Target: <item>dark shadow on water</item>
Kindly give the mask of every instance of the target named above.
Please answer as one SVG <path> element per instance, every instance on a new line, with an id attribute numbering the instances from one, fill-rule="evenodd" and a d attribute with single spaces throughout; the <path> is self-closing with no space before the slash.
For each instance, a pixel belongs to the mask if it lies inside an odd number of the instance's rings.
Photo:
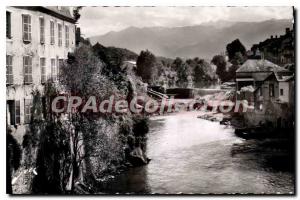
<path id="1" fill-rule="evenodd" d="M 114 194 L 143 194 L 147 194 L 151 193 L 150 188 L 147 184 L 147 166 L 140 166 L 142 167 L 137 167 L 128 169 L 128 170 L 103 184 L 102 187 L 102 191 L 105 191 L 105 193 Z"/>
<path id="2" fill-rule="evenodd" d="M 253 156 L 257 159 L 252 159 L 264 169 L 272 170 L 282 172 L 288 172 L 295 175 L 295 146 L 294 137 L 290 135 L 286 136 L 282 135 L 277 135 L 277 136 L 265 138 L 253 139 L 246 140 L 240 144 L 233 144 L 231 152 L 233 156 L 239 154 L 245 156 Z"/>

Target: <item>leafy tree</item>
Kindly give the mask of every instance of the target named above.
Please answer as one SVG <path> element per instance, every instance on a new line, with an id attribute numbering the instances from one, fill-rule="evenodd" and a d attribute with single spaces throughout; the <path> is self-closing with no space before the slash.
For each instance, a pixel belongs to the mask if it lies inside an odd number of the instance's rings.
<path id="1" fill-rule="evenodd" d="M 97 43 L 93 46 L 93 50 L 99 59 L 103 61 L 106 65 L 107 66 L 103 69 L 105 70 L 109 73 L 112 72 L 112 74 L 118 74 L 120 71 L 120 67 L 123 63 L 123 61 L 128 60 L 136 60 L 138 56 L 137 54 L 129 50 L 121 48 L 111 47 L 106 47 L 98 43 Z"/>
<path id="2" fill-rule="evenodd" d="M 235 57 L 236 55 L 236 53 L 240 53 L 242 57 L 246 56 L 246 49 L 242 43 L 241 43 L 239 39 L 237 39 L 231 42 L 232 43 L 227 44 L 226 48 L 230 63 Z"/>
<path id="3" fill-rule="evenodd" d="M 231 61 L 232 64 L 235 65 L 241 65 L 246 61 L 246 57 L 241 54 L 243 53 L 240 52 L 236 52 L 234 57 Z"/>
<path id="4" fill-rule="evenodd" d="M 220 81 L 224 81 L 226 78 L 225 79 L 226 73 L 226 67 L 227 63 L 225 57 L 222 55 L 217 55 L 215 56 L 214 56 L 211 62 L 215 65 L 217 66 L 216 73 L 219 77 L 222 80 Z"/>
<path id="5" fill-rule="evenodd" d="M 81 16 L 79 12 L 82 8 L 82 6 L 78 6 L 74 8 L 73 11 L 73 16 L 76 22 L 78 21 Z"/>
<path id="6" fill-rule="evenodd" d="M 19 145 L 15 138 L 13 137 L 11 133 L 11 128 L 10 130 L 7 126 L 6 131 L 6 172 L 7 170 L 6 179 L 6 191 L 8 194 L 12 194 L 12 171 L 16 171 L 20 166 L 22 154 L 21 156 L 21 150 Z"/>
<path id="7" fill-rule="evenodd" d="M 178 57 L 173 61 L 172 66 L 171 66 L 174 71 L 178 71 L 182 66 L 184 62 L 181 58 Z"/>
<path id="8" fill-rule="evenodd" d="M 203 80 L 205 78 L 205 74 L 204 71 L 200 65 L 197 65 L 194 69 L 194 74 L 193 72 L 194 79 L 194 83 L 195 87 L 199 87 L 202 86 Z"/>
<path id="9" fill-rule="evenodd" d="M 201 87 L 208 86 L 215 83 L 216 81 L 215 71 L 210 64 L 203 59 L 196 58 L 195 57 L 190 65 L 192 66 L 193 70 L 193 74 L 194 86 L 197 87 Z"/>
<path id="10" fill-rule="evenodd" d="M 146 50 L 147 51 L 141 51 L 141 52 L 137 59 L 137 75 L 138 75 L 143 78 L 141 79 L 145 82 L 151 84 L 153 81 L 153 77 L 155 73 L 155 69 L 156 59 L 154 55 L 150 51 Z"/>
<path id="11" fill-rule="evenodd" d="M 184 87 L 184 88 L 188 86 L 188 81 L 190 80 L 188 80 L 190 73 L 189 67 L 186 63 L 182 63 L 179 67 L 178 65 L 177 72 L 177 79 L 178 77 L 176 84 L 180 87 Z"/>
<path id="12" fill-rule="evenodd" d="M 94 117 L 86 113 L 82 113 L 79 111 L 75 111 L 68 114 L 68 121 L 65 122 L 64 129 L 68 134 L 70 138 L 71 161 L 72 171 L 70 179 L 71 183 L 70 189 L 73 191 L 75 182 L 82 178 L 80 170 L 83 166 L 83 161 L 88 165 L 89 161 L 96 157 L 100 158 L 103 153 L 106 155 L 110 152 L 113 153 L 123 150 L 109 141 L 110 138 L 106 134 L 110 132 L 106 130 L 104 124 L 108 119 L 104 116 Z M 109 99 L 109 96 L 115 95 L 117 99 L 119 92 L 113 82 L 103 75 L 102 72 L 104 65 L 94 54 L 90 46 L 83 45 L 75 50 L 73 57 L 60 68 L 61 75 L 60 76 L 60 80 L 65 92 L 69 95 L 76 95 L 86 99 L 91 96 L 97 96 L 100 100 Z M 103 159 L 109 160 L 113 158 L 113 156 L 105 156 Z M 109 145 L 115 150 L 107 149 Z M 93 174 L 90 173 L 90 176 L 93 180 Z M 113 142 L 117 144 L 117 139 Z"/>
<path id="13" fill-rule="evenodd" d="M 37 175 L 28 181 L 30 192 L 38 194 L 46 193 L 53 194 L 66 194 L 66 186 L 70 176 L 69 171 L 71 165 L 70 150 L 70 140 L 59 120 L 59 116 L 50 112 L 51 99 L 56 96 L 58 91 L 51 82 L 46 82 L 45 88 L 43 96 L 41 94 L 37 89 L 32 92 L 33 98 L 33 102 L 31 110 L 31 122 L 23 138 L 23 154 L 25 157 L 22 166 L 26 169 L 35 168 Z"/>

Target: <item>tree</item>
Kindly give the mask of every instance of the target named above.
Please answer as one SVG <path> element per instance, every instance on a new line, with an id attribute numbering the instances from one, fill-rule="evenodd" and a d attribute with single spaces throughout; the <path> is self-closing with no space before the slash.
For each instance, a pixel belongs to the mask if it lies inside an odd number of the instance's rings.
<path id="1" fill-rule="evenodd" d="M 137 75 L 139 75 L 145 83 L 151 84 L 153 81 L 153 77 L 155 73 L 155 67 L 156 59 L 154 55 L 150 51 L 146 50 L 147 51 L 141 51 L 140 55 L 138 56 L 136 66 L 137 64 Z"/>
<path id="2" fill-rule="evenodd" d="M 246 61 L 246 57 L 241 54 L 243 53 L 239 52 L 236 52 L 232 60 L 231 61 L 232 64 L 235 65 L 241 65 Z"/>
<path id="3" fill-rule="evenodd" d="M 183 61 L 181 58 L 177 57 L 173 62 L 171 66 L 171 67 L 174 71 L 178 71 L 181 67 L 184 62 Z"/>
<path id="4" fill-rule="evenodd" d="M 180 87 L 184 87 L 184 88 L 188 86 L 189 81 L 188 77 L 189 79 L 190 72 L 189 67 L 186 63 L 182 63 L 179 67 L 178 65 L 177 72 L 177 79 L 178 77 L 176 84 Z"/>
<path id="5" fill-rule="evenodd" d="M 79 12 L 82 8 L 82 6 L 78 6 L 74 8 L 73 11 L 73 16 L 76 22 L 78 21 L 81 16 Z"/>
<path id="6" fill-rule="evenodd" d="M 73 192 L 75 182 L 82 178 L 80 169 L 81 170 L 83 166 L 83 162 L 89 162 L 92 158 L 97 157 L 101 158 L 101 154 L 110 152 L 114 153 L 123 149 L 117 147 L 110 142 L 108 142 L 110 138 L 106 134 L 110 133 L 108 132 L 103 124 L 106 124 L 108 120 L 104 114 L 97 117 L 75 110 L 74 112 L 68 113 L 68 121 L 64 121 L 64 127 L 70 138 L 71 163 L 72 169 L 70 180 L 71 184 L 69 189 Z M 71 59 L 63 64 L 60 69 L 60 81 L 64 89 L 65 93 L 69 96 L 75 95 L 87 100 L 88 97 L 95 96 L 102 100 L 108 99 L 112 95 L 118 98 L 119 91 L 111 80 L 102 74 L 102 72 L 104 65 L 94 54 L 90 46 L 82 45 L 74 51 Z M 108 150 L 105 148 L 117 148 L 113 150 Z M 115 139 L 111 136 L 115 140 L 114 143 L 117 144 L 117 139 Z M 104 157 L 108 160 L 112 158 Z"/>
<path id="7" fill-rule="evenodd" d="M 231 60 L 233 60 L 238 52 L 242 55 L 240 56 L 246 56 L 246 49 L 242 43 L 241 43 L 239 39 L 237 39 L 231 42 L 232 43 L 227 44 L 226 48 L 229 60 L 231 63 Z"/>
<path id="8" fill-rule="evenodd" d="M 208 86 L 215 83 L 216 81 L 215 71 L 210 64 L 203 59 L 195 58 L 194 58 L 192 63 L 191 64 L 191 65 L 193 69 L 193 74 L 194 86 L 197 87 L 201 87 Z"/>
<path id="9" fill-rule="evenodd" d="M 211 62 L 215 65 L 217 66 L 216 73 L 219 77 L 221 81 L 224 81 L 226 76 L 226 67 L 227 63 L 225 57 L 222 55 L 218 55 L 214 56 Z"/>
<path id="10" fill-rule="evenodd" d="M 96 184 L 96 178 L 109 170 L 117 167 L 126 162 L 124 154 L 124 148 L 127 141 L 122 141 L 122 134 L 119 130 L 121 122 L 130 121 L 129 127 L 132 135 L 133 123 L 132 114 L 123 115 L 121 119 L 113 113 L 110 115 L 99 113 L 95 114 L 91 112 L 81 112 L 81 108 L 77 109 L 73 109 L 70 113 L 58 113 L 52 112 L 52 100 L 59 95 L 63 95 L 67 97 L 74 96 L 78 96 L 83 99 L 83 103 L 91 96 L 96 96 L 100 101 L 109 99 L 110 95 L 114 95 L 116 101 L 127 96 L 129 100 L 133 98 L 135 94 L 133 83 L 125 82 L 127 90 L 126 91 L 118 89 L 111 77 L 103 73 L 104 64 L 95 54 L 90 45 L 81 44 L 68 58 L 60 67 L 59 84 L 50 82 L 46 83 L 43 94 L 37 90 L 32 92 L 33 98 L 33 105 L 31 111 L 31 120 L 23 140 L 23 147 L 25 156 L 23 166 L 28 168 L 37 170 L 37 175 L 33 177 L 33 182 L 28 181 L 28 185 L 33 189 L 32 193 L 67 194 L 78 192 L 77 182 L 91 185 Z M 8 149 L 10 154 L 10 160 L 15 159 L 13 162 L 7 162 L 8 166 L 11 170 L 12 164 L 17 165 L 18 154 Z M 138 126 L 133 129 L 138 132 L 142 129 Z M 138 136 L 146 139 L 144 135 Z M 10 186 L 7 191 L 12 191 Z M 88 193 L 90 188 L 86 187 Z M 7 181 L 11 181 L 9 176 Z"/>
<path id="11" fill-rule="evenodd" d="M 12 194 L 12 171 L 15 170 L 15 171 L 19 168 L 21 161 L 21 156 L 22 158 L 20 146 L 19 145 L 15 138 L 12 136 L 11 131 L 12 130 L 7 127 L 6 128 L 6 172 L 7 170 L 6 179 L 6 193 L 8 194 Z"/>
<path id="12" fill-rule="evenodd" d="M 194 74 L 193 72 L 194 79 L 194 83 L 195 87 L 199 87 L 202 86 L 203 81 L 205 77 L 205 74 L 201 66 L 199 65 L 197 65 L 194 69 Z"/>
<path id="13" fill-rule="evenodd" d="M 40 91 L 36 90 L 32 91 L 33 101 L 31 111 L 31 122 L 23 138 L 23 155 L 25 156 L 24 161 L 22 164 L 25 169 L 35 169 L 37 173 L 33 178 L 29 177 L 28 184 L 32 193 L 39 194 L 49 193 L 50 194 L 66 194 L 66 185 L 70 176 L 69 171 L 71 164 L 69 138 L 64 129 L 63 125 L 59 120 L 59 116 L 50 112 L 51 106 L 50 108 L 52 98 L 58 94 L 58 91 L 51 82 L 46 82 L 43 97 Z"/>

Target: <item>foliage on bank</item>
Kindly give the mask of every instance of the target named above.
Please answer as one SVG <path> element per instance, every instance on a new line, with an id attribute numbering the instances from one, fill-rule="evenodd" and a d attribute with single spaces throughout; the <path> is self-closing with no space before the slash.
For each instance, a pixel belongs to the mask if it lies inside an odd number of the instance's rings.
<path id="1" fill-rule="evenodd" d="M 129 96 L 135 96 L 139 87 L 140 86 L 136 86 L 136 81 L 129 80 L 128 74 L 124 73 L 117 73 L 122 78 L 116 79 L 110 77 L 111 73 L 106 73 L 111 67 L 99 59 L 89 44 L 78 47 L 60 69 L 59 85 L 51 82 L 45 84 L 45 91 L 43 95 L 37 91 L 33 91 L 33 97 L 32 118 L 22 144 L 22 152 L 23 158 L 21 162 L 21 166 L 16 174 L 21 176 L 15 185 L 15 193 L 58 194 L 63 194 L 93 192 L 93 187 L 98 185 L 100 180 L 107 175 L 116 172 L 120 167 L 135 165 L 131 161 L 133 154 L 137 147 L 142 150 L 144 157 L 146 134 L 148 131 L 148 126 L 147 119 L 142 116 L 136 116 L 129 113 L 122 115 L 102 115 L 95 118 L 76 111 L 68 114 L 59 114 L 51 112 L 51 100 L 56 96 L 60 94 L 69 95 L 75 94 L 82 97 L 87 97 L 93 95 L 98 97 L 103 100 L 112 95 L 120 99 Z M 132 141 L 134 141 L 134 147 L 132 148 Z"/>

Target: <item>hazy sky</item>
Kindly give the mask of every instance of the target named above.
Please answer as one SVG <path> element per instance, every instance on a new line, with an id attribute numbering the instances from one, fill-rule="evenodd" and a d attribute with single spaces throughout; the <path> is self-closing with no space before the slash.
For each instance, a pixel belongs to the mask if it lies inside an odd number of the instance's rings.
<path id="1" fill-rule="evenodd" d="M 292 19 L 292 7 L 84 7 L 81 11 L 81 17 L 79 21 L 79 24 L 82 29 L 82 33 L 87 37 L 104 34 L 110 31 L 119 31 L 125 28 L 132 26 L 138 27 L 159 26 L 171 27 L 196 25 L 213 21 L 225 20 L 232 21 L 261 21 L 271 19 Z"/>

